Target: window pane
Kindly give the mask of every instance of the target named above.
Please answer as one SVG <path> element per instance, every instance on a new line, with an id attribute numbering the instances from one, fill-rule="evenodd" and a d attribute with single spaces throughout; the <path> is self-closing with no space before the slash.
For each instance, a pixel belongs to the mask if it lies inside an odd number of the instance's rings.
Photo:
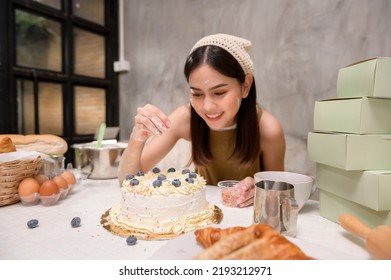
<path id="1" fill-rule="evenodd" d="M 61 71 L 62 67 L 61 52 L 61 29 L 60 23 L 49 19 L 19 10 L 16 10 L 15 16 L 16 38 L 16 62 L 18 65 L 57 71 Z"/>
<path id="2" fill-rule="evenodd" d="M 75 132 L 79 135 L 94 134 L 97 128 L 99 127 L 101 123 L 106 121 L 105 89 L 76 86 L 75 89 Z"/>
<path id="3" fill-rule="evenodd" d="M 33 134 L 35 133 L 34 103 L 33 82 L 24 80 L 17 80 L 17 98 L 18 128 L 18 133 L 23 134 Z"/>
<path id="4" fill-rule="evenodd" d="M 61 9 L 61 0 L 34 0 L 32 1 L 38 2 L 57 9 Z"/>
<path id="5" fill-rule="evenodd" d="M 44 134 L 50 134 L 63 135 L 63 116 L 62 89 L 61 85 L 52 83 L 39 83 L 38 88 L 39 133 Z M 35 134 L 35 117 L 34 112 L 35 108 L 34 104 L 34 87 L 32 81 L 24 80 L 18 80 L 17 83 L 18 121 L 19 119 L 18 128 L 18 133 L 25 134 Z"/>
<path id="6" fill-rule="evenodd" d="M 104 25 L 104 0 L 75 0 L 73 6 L 73 14 L 75 15 L 94 22 L 99 24 Z"/>
<path id="7" fill-rule="evenodd" d="M 63 135 L 63 112 L 62 91 L 62 87 L 60 84 L 48 83 L 39 83 L 39 129 L 41 134 L 50 134 Z"/>
<path id="8" fill-rule="evenodd" d="M 105 78 L 105 44 L 104 37 L 75 27 L 74 31 L 75 53 L 75 74 L 101 78 Z"/>

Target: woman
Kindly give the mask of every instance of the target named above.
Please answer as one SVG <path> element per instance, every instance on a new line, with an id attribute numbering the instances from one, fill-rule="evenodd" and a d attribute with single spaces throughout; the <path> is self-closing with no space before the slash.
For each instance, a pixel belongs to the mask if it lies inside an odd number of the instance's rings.
<path id="1" fill-rule="evenodd" d="M 184 105 L 178 108 L 167 117 L 161 110 L 150 104 L 138 109 L 135 118 L 135 125 L 131 133 L 127 149 L 123 153 L 119 168 L 119 176 L 120 183 L 129 174 L 135 174 L 138 170 L 146 171 L 152 169 L 174 146 L 179 139 L 184 139 L 192 143 L 192 160 L 196 168 L 196 172 L 205 177 L 208 184 L 216 185 L 218 181 L 230 179 L 240 180 L 246 191 L 238 206 L 242 207 L 252 204 L 254 193 L 253 176 L 256 172 L 266 170 L 282 171 L 284 169 L 285 141 L 283 130 L 279 122 L 268 112 L 256 104 L 256 90 L 254 78 L 253 64 L 248 53 L 251 43 L 245 39 L 225 34 L 216 34 L 205 37 L 198 41 L 191 51 L 185 63 L 184 72 L 190 87 L 190 104 Z M 147 138 L 154 136 L 151 141 L 146 144 Z"/>

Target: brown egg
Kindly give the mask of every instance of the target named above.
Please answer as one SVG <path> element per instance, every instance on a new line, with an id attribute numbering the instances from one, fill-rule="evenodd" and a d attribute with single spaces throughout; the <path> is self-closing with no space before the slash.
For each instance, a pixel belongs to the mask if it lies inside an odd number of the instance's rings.
<path id="1" fill-rule="evenodd" d="M 40 174 L 38 175 L 35 177 L 34 176 L 35 181 L 36 179 L 41 186 L 43 183 L 44 182 L 50 179 L 45 175 L 44 174 Z"/>
<path id="2" fill-rule="evenodd" d="M 61 191 L 60 190 L 57 184 L 52 180 L 47 180 L 41 185 L 39 191 L 41 196 L 49 196 L 53 194 L 57 194 Z"/>
<path id="3" fill-rule="evenodd" d="M 76 180 L 76 178 L 74 174 L 70 171 L 64 171 L 60 176 L 64 178 L 66 180 L 69 185 L 71 185 L 75 184 Z"/>
<path id="4" fill-rule="evenodd" d="M 40 186 L 38 182 L 33 178 L 24 178 L 20 183 L 18 187 L 18 190 L 19 196 L 29 196 L 35 193 L 38 193 L 40 188 Z"/>
<path id="5" fill-rule="evenodd" d="M 60 189 L 64 189 L 64 190 L 68 188 L 68 184 L 66 180 L 64 179 L 66 178 L 64 178 L 59 175 L 55 176 L 52 179 L 58 186 Z"/>

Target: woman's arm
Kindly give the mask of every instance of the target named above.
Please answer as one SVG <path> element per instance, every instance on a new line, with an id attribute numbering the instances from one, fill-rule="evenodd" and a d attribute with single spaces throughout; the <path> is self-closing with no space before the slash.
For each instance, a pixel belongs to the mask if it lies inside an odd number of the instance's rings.
<path id="1" fill-rule="evenodd" d="M 122 155 L 121 160 L 119 165 L 118 176 L 119 181 L 122 182 L 128 174 L 135 174 L 139 171 L 148 171 L 164 157 L 174 146 L 181 137 L 189 141 L 190 135 L 190 111 L 185 105 L 178 108 L 168 117 L 163 114 L 159 109 L 151 105 L 147 105 L 142 108 L 139 108 L 135 117 L 135 125 L 130 136 L 127 147 Z M 146 141 L 152 136 L 154 137 L 150 141 Z"/>

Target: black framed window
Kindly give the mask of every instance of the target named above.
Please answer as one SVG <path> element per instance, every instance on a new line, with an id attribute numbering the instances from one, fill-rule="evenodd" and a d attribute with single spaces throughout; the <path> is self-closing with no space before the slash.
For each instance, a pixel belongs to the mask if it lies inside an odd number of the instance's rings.
<path id="1" fill-rule="evenodd" d="M 103 122 L 110 126 L 119 126 L 118 78 L 113 69 L 113 63 L 118 59 L 118 2 L 110 0 L 11 0 L 0 2 L 0 38 L 4 38 L 0 44 L 0 133 L 37 134 L 54 134 L 63 137 L 68 143 L 70 147 L 66 156 L 68 162 L 73 162 L 72 144 L 92 141 L 97 127 Z"/>

